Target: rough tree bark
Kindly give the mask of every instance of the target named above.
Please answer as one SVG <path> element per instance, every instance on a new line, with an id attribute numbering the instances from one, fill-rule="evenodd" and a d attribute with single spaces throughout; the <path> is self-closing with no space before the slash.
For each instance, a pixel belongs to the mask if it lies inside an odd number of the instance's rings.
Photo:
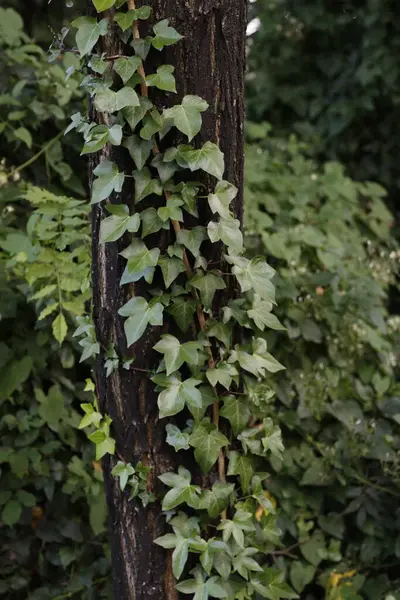
<path id="1" fill-rule="evenodd" d="M 185 38 L 161 54 L 154 50 L 149 54 L 150 68 L 161 63 L 174 65 L 178 95 L 149 94 L 157 106 L 166 106 L 177 102 L 186 94 L 196 94 L 206 99 L 211 107 L 203 115 L 203 129 L 196 139 L 197 146 L 209 140 L 217 143 L 225 155 L 226 169 L 224 178 L 238 186 L 239 193 L 232 209 L 241 220 L 242 212 L 243 142 L 243 88 L 245 54 L 246 0 L 152 0 L 152 20 L 170 19 L 171 23 Z M 153 544 L 153 540 L 165 532 L 159 502 L 144 509 L 136 501 L 128 501 L 128 493 L 120 493 L 117 479 L 109 474 L 117 459 L 106 459 L 103 465 L 109 514 L 114 594 L 117 600 L 174 600 L 179 596 L 175 590 L 169 555 L 165 550 Z M 105 378 L 104 354 L 97 360 L 96 379 L 100 408 L 111 416 L 118 457 L 134 463 L 141 460 L 153 468 L 149 486 L 157 489 L 157 474 L 176 468 L 176 455 L 165 443 L 165 422 L 158 420 L 157 397 L 147 376 L 139 371 L 121 369 Z M 157 364 L 159 357 L 151 348 L 170 324 L 147 330 L 145 336 L 134 347 L 127 350 L 122 320 L 116 312 L 137 290 L 127 286 L 118 286 L 125 265 L 117 253 L 122 249 L 118 243 L 99 244 L 99 226 L 104 214 L 104 207 L 96 204 L 93 210 L 93 307 L 97 338 L 103 350 L 113 344 L 119 355 L 136 355 L 134 367 L 148 369 Z M 103 158 L 109 158 L 118 164 L 120 171 L 132 169 L 129 157 L 119 149 L 108 147 L 90 164 L 90 182 L 95 165 Z M 122 47 L 115 30 L 102 39 L 101 51 L 109 55 L 130 51 Z M 133 208 L 132 180 L 128 179 L 121 194 L 112 196 L 111 201 L 124 203 Z M 172 238 L 157 234 L 154 245 L 166 247 Z M 210 190 L 215 184 L 215 180 L 206 176 L 201 180 Z M 201 219 L 205 226 L 211 216 L 202 208 Z M 99 122 L 105 122 L 105 115 L 93 113 L 93 118 Z M 178 137 L 168 139 L 168 146 L 184 141 Z M 210 250 L 207 260 L 218 261 L 221 255 L 210 256 Z M 226 290 L 216 304 L 226 301 Z M 145 289 L 141 286 L 139 291 L 142 295 Z M 146 2 L 137 1 L 138 7 Z"/>

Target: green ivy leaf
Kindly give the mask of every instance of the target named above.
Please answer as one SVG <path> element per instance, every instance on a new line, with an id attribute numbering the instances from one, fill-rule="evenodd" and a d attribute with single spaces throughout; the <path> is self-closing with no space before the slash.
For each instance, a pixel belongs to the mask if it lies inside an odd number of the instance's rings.
<path id="1" fill-rule="evenodd" d="M 114 19 L 122 30 L 125 31 L 131 27 L 134 21 L 141 19 L 141 20 L 145 20 L 149 18 L 151 13 L 151 7 L 145 5 L 137 9 L 129 10 L 126 13 L 118 12 L 115 14 Z"/>
<path id="2" fill-rule="evenodd" d="M 191 229 L 181 229 L 177 234 L 177 242 L 185 246 L 192 253 L 194 257 L 198 257 L 200 254 L 200 247 L 202 243 L 206 238 L 205 228 L 201 226 L 197 226 Z"/>
<path id="3" fill-rule="evenodd" d="M 189 168 L 192 172 L 201 169 L 221 180 L 225 169 L 223 153 L 220 150 L 217 145 L 211 142 L 206 142 L 201 149 L 195 149 L 190 146 L 180 145 L 176 157 L 176 159 L 179 165 L 184 168 Z"/>
<path id="4" fill-rule="evenodd" d="M 243 494 L 247 494 L 249 490 L 250 483 L 254 473 L 254 470 L 252 458 L 248 456 L 240 454 L 238 451 L 231 451 L 229 454 L 229 464 L 228 468 L 227 475 L 238 475 L 240 479 L 241 486 Z"/>
<path id="5" fill-rule="evenodd" d="M 115 61 L 113 67 L 116 72 L 121 78 L 125 85 L 134 74 L 142 63 L 141 58 L 137 56 L 126 58 L 120 58 Z"/>
<path id="6" fill-rule="evenodd" d="M 161 335 L 161 340 L 153 347 L 156 351 L 163 354 L 166 367 L 167 376 L 176 371 L 185 363 L 192 365 L 199 365 L 200 360 L 199 353 L 203 347 L 203 343 L 192 341 L 181 344 L 177 338 L 169 334 Z"/>
<path id="7" fill-rule="evenodd" d="M 254 576 L 251 578 L 251 582 L 256 592 L 264 598 L 271 600 L 278 600 L 299 598 L 298 596 L 284 581 L 285 572 L 272 568 L 266 568 L 261 575 Z"/>
<path id="8" fill-rule="evenodd" d="M 223 532 L 223 541 L 228 542 L 232 536 L 240 548 L 245 548 L 245 541 L 244 532 L 251 532 L 255 531 L 255 527 L 253 523 L 253 517 L 251 513 L 241 510 L 236 510 L 236 511 L 232 520 L 223 519 L 216 529 Z"/>
<path id="9" fill-rule="evenodd" d="M 193 321 L 197 303 L 196 301 L 180 297 L 173 299 L 172 304 L 168 307 L 167 312 L 173 316 L 178 326 L 182 332 L 186 333 L 190 325 Z"/>
<path id="10" fill-rule="evenodd" d="M 243 236 L 240 227 L 240 221 L 230 217 L 227 219 L 221 217 L 219 222 L 209 222 L 207 230 L 209 238 L 213 243 L 217 242 L 220 240 L 235 252 L 241 252 L 243 249 Z"/>
<path id="11" fill-rule="evenodd" d="M 232 563 L 233 570 L 240 574 L 244 579 L 249 579 L 250 572 L 262 572 L 263 568 L 251 557 L 260 552 L 258 548 L 246 547 L 234 556 Z"/>
<path id="12" fill-rule="evenodd" d="M 141 237 L 143 238 L 150 234 L 158 232 L 161 228 L 169 230 L 169 224 L 162 221 L 158 215 L 157 210 L 153 207 L 149 207 L 151 208 L 146 209 L 140 213 L 142 224 L 142 230 Z"/>
<path id="13" fill-rule="evenodd" d="M 281 370 L 286 369 L 271 354 L 267 352 L 267 341 L 261 338 L 257 338 L 253 343 L 253 353 L 251 354 L 244 350 L 240 349 L 240 346 L 237 345 L 228 360 L 229 363 L 238 362 L 242 368 L 251 373 L 257 377 L 265 377 L 265 371 L 275 373 Z"/>
<path id="14" fill-rule="evenodd" d="M 150 100 L 146 97 L 139 96 L 139 106 L 128 106 L 122 109 L 122 114 L 125 119 L 133 132 L 137 125 L 141 121 L 153 105 Z"/>
<path id="15" fill-rule="evenodd" d="M 225 361 L 220 361 L 215 368 L 211 368 L 206 371 L 206 376 L 211 385 L 214 387 L 218 384 L 220 384 L 228 390 L 229 390 L 233 381 L 238 382 L 238 378 L 239 374 L 237 370 L 233 365 L 229 364 Z"/>
<path id="16" fill-rule="evenodd" d="M 183 98 L 181 105 L 176 105 L 169 109 L 165 109 L 163 114 L 164 118 L 172 120 L 176 128 L 187 136 L 190 142 L 196 134 L 200 131 L 202 123 L 201 113 L 208 109 L 208 103 L 199 96 L 192 95 L 188 95 Z"/>
<path id="17" fill-rule="evenodd" d="M 225 289 L 226 285 L 224 281 L 218 274 L 212 272 L 208 272 L 204 275 L 199 273 L 194 276 L 190 281 L 190 285 L 194 287 L 199 290 L 202 302 L 205 308 L 211 308 L 212 302 L 216 291 L 221 289 Z"/>
<path id="18" fill-rule="evenodd" d="M 52 331 L 55 338 L 61 346 L 67 334 L 68 328 L 65 318 L 61 311 L 54 320 L 52 324 Z"/>
<path id="19" fill-rule="evenodd" d="M 167 197 L 166 207 L 160 207 L 157 211 L 158 215 L 162 221 L 174 220 L 179 221 L 183 221 L 183 216 L 182 211 L 180 208 L 183 203 L 182 199 L 178 196 L 175 195 Z"/>
<path id="20" fill-rule="evenodd" d="M 108 204 L 107 209 L 111 214 L 111 216 L 106 218 L 101 221 L 100 230 L 100 242 L 103 243 L 116 241 L 122 237 L 126 231 L 133 232 L 137 232 L 140 225 L 140 217 L 138 212 L 131 216 L 130 217 L 128 205 L 116 205 Z"/>
<path id="21" fill-rule="evenodd" d="M 159 257 L 158 264 L 161 268 L 166 289 L 168 289 L 178 276 L 181 273 L 185 271 L 185 266 L 183 262 L 180 258 L 174 257 L 170 258 L 166 257 Z"/>
<path id="22" fill-rule="evenodd" d="M 106 10 L 114 6 L 116 0 L 93 0 L 93 3 L 98 13 Z"/>
<path id="23" fill-rule="evenodd" d="M 159 248 L 154 248 L 148 249 L 146 245 L 140 240 L 134 239 L 128 247 L 120 253 L 123 257 L 127 259 L 127 269 L 130 274 L 144 274 L 145 270 L 150 267 L 154 267 L 157 265 L 160 251 Z"/>
<path id="24" fill-rule="evenodd" d="M 100 37 L 106 35 L 108 28 L 108 19 L 106 18 L 99 21 L 92 17 L 80 17 L 72 22 L 72 26 L 78 29 L 76 36 L 76 42 L 81 58 L 90 53 Z"/>
<path id="25" fill-rule="evenodd" d="M 301 561 L 292 561 L 290 568 L 290 579 L 293 586 L 298 593 L 301 593 L 308 584 L 312 582 L 316 571 L 316 568 L 312 565 L 306 564 Z"/>
<path id="26" fill-rule="evenodd" d="M 172 74 L 175 69 L 172 65 L 163 65 L 157 68 L 157 72 L 155 74 L 151 74 L 146 77 L 146 83 L 148 87 L 154 86 L 161 90 L 166 91 L 172 92 L 176 93 L 176 85 L 175 78 Z"/>
<path id="27" fill-rule="evenodd" d="M 203 473 L 207 473 L 217 461 L 220 450 L 225 446 L 229 444 L 229 440 L 213 425 L 209 421 L 209 419 L 203 419 L 191 435 L 189 442 L 195 449 L 194 455 L 197 462 L 200 466 Z"/>
<path id="28" fill-rule="evenodd" d="M 181 431 L 177 426 L 170 424 L 166 425 L 167 436 L 166 442 L 174 448 L 176 452 L 183 450 L 187 450 L 190 448 L 189 441 L 189 434 Z"/>
<path id="29" fill-rule="evenodd" d="M 182 381 L 178 375 L 171 376 L 156 376 L 152 378 L 153 382 L 165 388 L 158 396 L 158 405 L 160 412 L 160 418 L 172 416 L 182 411 L 186 403 L 189 407 L 202 408 L 202 397 L 201 392 L 196 388 L 202 381 L 190 378 Z"/>
<path id="30" fill-rule="evenodd" d="M 162 503 L 162 508 L 164 511 L 172 509 L 184 503 L 193 508 L 197 508 L 199 497 L 201 490 L 200 486 L 191 485 L 191 475 L 189 471 L 181 466 L 178 469 L 178 473 L 167 472 L 159 476 L 159 479 L 166 485 L 171 488 L 164 497 Z"/>
<path id="31" fill-rule="evenodd" d="M 159 22 L 153 26 L 153 29 L 155 36 L 152 40 L 152 46 L 158 50 L 162 50 L 165 46 L 169 46 L 181 40 L 183 36 L 180 35 L 174 28 L 169 26 L 169 21 L 170 20 L 166 19 Z"/>
<path id="32" fill-rule="evenodd" d="M 129 478 L 134 474 L 135 474 L 135 470 L 131 464 L 122 462 L 123 461 L 118 461 L 116 465 L 111 472 L 112 475 L 119 478 L 120 487 L 121 491 L 124 491 L 128 482 Z"/>
<path id="33" fill-rule="evenodd" d="M 146 38 L 136 39 L 131 42 L 131 45 L 134 49 L 136 54 L 140 56 L 143 61 L 146 60 L 147 57 L 151 47 L 151 43 L 153 38 L 149 36 L 144 37 Z"/>
<path id="34" fill-rule="evenodd" d="M 234 265 L 231 272 L 236 276 L 241 287 L 242 292 L 253 290 L 257 295 L 266 300 L 275 304 L 275 289 L 270 279 L 275 275 L 275 271 L 266 263 L 264 257 L 255 257 L 250 260 L 243 257 L 233 256 L 226 256 L 227 261 Z"/>
<path id="35" fill-rule="evenodd" d="M 263 331 L 267 327 L 276 330 L 285 330 L 285 328 L 280 322 L 275 315 L 271 313 L 273 306 L 271 302 L 264 300 L 258 296 L 256 293 L 253 298 L 252 309 L 247 311 L 247 315 L 253 320 L 255 324 L 259 329 Z"/>
<path id="36" fill-rule="evenodd" d="M 99 164 L 94 171 L 94 173 L 98 178 L 93 181 L 91 205 L 106 199 L 110 196 L 113 191 L 118 193 L 121 192 L 125 177 L 124 173 L 120 173 L 116 164 L 115 164 L 107 160 Z"/>
<path id="37" fill-rule="evenodd" d="M 218 577 L 214 576 L 204 581 L 202 576 L 199 571 L 199 576 L 195 575 L 195 579 L 186 580 L 180 583 L 176 587 L 176 589 L 184 594 L 194 594 L 193 600 L 208 600 L 209 596 L 216 598 L 227 598 L 228 594 L 224 586 L 224 582 Z"/>
<path id="38" fill-rule="evenodd" d="M 151 174 L 147 167 L 139 171 L 137 170 L 133 172 L 133 176 L 135 180 L 135 201 L 140 202 L 149 195 L 154 194 L 160 196 L 162 195 L 163 189 L 158 179 L 152 179 Z"/>
<path id="39" fill-rule="evenodd" d="M 208 202 L 211 210 L 214 214 L 217 213 L 223 218 L 228 219 L 230 216 L 230 212 L 229 207 L 231 202 L 237 195 L 238 191 L 236 187 L 227 181 L 223 180 L 217 183 L 215 190 L 213 194 L 209 194 L 208 198 Z"/>
<path id="40" fill-rule="evenodd" d="M 127 148 L 131 156 L 135 163 L 137 170 L 141 171 L 145 165 L 151 153 L 155 143 L 151 140 L 142 140 L 139 136 L 133 135 L 124 139 L 123 146 Z"/>
<path id="41" fill-rule="evenodd" d="M 250 417 L 250 409 L 246 403 L 238 397 L 232 396 L 225 396 L 223 399 L 224 405 L 220 412 L 221 416 L 229 420 L 234 434 L 236 437 L 246 427 Z"/>
<path id="42" fill-rule="evenodd" d="M 153 109 L 147 113 L 143 119 L 143 126 L 140 131 L 140 137 L 147 140 L 151 139 L 153 135 L 159 132 L 163 129 L 165 122 L 163 118 L 157 109 Z"/>
<path id="43" fill-rule="evenodd" d="M 153 300 L 148 303 L 144 298 L 139 296 L 131 299 L 122 307 L 118 311 L 119 316 L 128 317 L 124 324 L 124 328 L 127 340 L 127 345 L 130 346 L 140 339 L 149 324 L 153 326 L 161 326 L 163 322 L 163 314 L 164 306 L 159 302 Z"/>
<path id="44" fill-rule="evenodd" d="M 224 483 L 214 483 L 211 490 L 206 490 L 202 492 L 198 508 L 207 510 L 210 517 L 213 518 L 217 517 L 228 505 L 234 490 L 234 484 Z"/>
<path id="45" fill-rule="evenodd" d="M 130 87 L 125 87 L 117 92 L 115 92 L 108 88 L 100 89 L 96 94 L 94 103 L 96 109 L 100 112 L 114 113 L 121 110 L 126 107 L 136 107 L 140 105 L 138 96 L 134 89 Z"/>
<path id="46" fill-rule="evenodd" d="M 168 182 L 169 180 L 174 174 L 178 170 L 178 166 L 173 162 L 164 162 L 164 154 L 159 153 L 152 159 L 151 165 L 157 169 L 161 182 L 164 183 Z"/>

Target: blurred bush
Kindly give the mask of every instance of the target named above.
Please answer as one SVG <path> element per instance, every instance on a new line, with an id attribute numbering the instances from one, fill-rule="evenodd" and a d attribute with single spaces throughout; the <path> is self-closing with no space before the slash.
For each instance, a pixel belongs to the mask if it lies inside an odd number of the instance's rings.
<path id="1" fill-rule="evenodd" d="M 83 383 L 90 373 L 79 364 L 79 347 L 72 336 L 76 315 L 82 314 L 89 296 L 90 232 L 87 203 L 67 196 L 71 192 L 84 197 L 85 164 L 79 159 L 80 169 L 70 167 L 78 156 L 73 136 L 62 137 L 75 101 L 82 102 L 79 74 L 74 73 L 65 81 L 65 68 L 74 64 L 74 56 L 66 54 L 62 63 L 49 64 L 47 54 L 26 35 L 21 17 L 11 8 L 0 8 L 0 137 L 2 153 L 0 170 L 0 596 L 12 600 L 52 600 L 65 597 L 93 599 L 108 597 L 107 577 L 109 565 L 105 532 L 106 514 L 101 467 L 94 460 L 94 452 L 77 428 L 80 419 L 79 404 L 91 398 Z M 33 183 L 47 188 L 33 187 Z"/>
<path id="2" fill-rule="evenodd" d="M 245 193 L 247 246 L 251 253 L 264 254 L 276 269 L 277 315 L 288 331 L 268 335 L 274 354 L 288 369 L 265 382 L 275 390 L 275 396 L 265 395 L 265 413 L 279 419 L 286 448 L 283 461 L 273 460 L 269 491 L 277 502 L 285 547 L 275 553 L 275 563 L 286 570 L 288 579 L 303 598 L 352 599 L 382 600 L 386 598 L 400 598 L 399 562 L 400 556 L 400 385 L 396 381 L 399 371 L 400 343 L 400 317 L 387 314 L 387 297 L 390 286 L 398 286 L 400 251 L 391 234 L 393 218 L 384 203 L 385 191 L 378 183 L 352 181 L 339 163 L 329 162 L 320 167 L 307 156 L 307 147 L 292 137 L 288 140 L 270 136 L 268 125 L 249 124 L 246 157 Z"/>

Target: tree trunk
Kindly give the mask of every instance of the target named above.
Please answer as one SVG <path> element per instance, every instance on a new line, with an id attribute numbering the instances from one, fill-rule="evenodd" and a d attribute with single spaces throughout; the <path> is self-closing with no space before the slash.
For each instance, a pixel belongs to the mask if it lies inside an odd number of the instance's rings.
<path id="1" fill-rule="evenodd" d="M 152 20 L 157 21 L 167 18 L 185 38 L 162 53 L 152 50 L 146 62 L 148 71 L 161 63 L 174 65 L 178 95 L 150 94 L 151 99 L 157 106 L 166 106 L 180 101 L 185 94 L 196 94 L 206 99 L 210 106 L 203 116 L 203 127 L 196 139 L 196 146 L 208 141 L 217 143 L 225 155 L 226 170 L 223 178 L 237 185 L 239 193 L 231 208 L 238 218 L 242 215 L 243 140 L 243 87 L 245 57 L 246 0 L 152 0 Z M 96 364 L 96 380 L 100 409 L 111 416 L 118 457 L 133 464 L 140 460 L 152 467 L 150 486 L 157 492 L 157 475 L 168 470 L 176 470 L 177 460 L 175 452 L 165 444 L 165 420 L 158 420 L 157 396 L 147 375 L 136 369 L 147 369 L 156 367 L 160 357 L 152 348 L 169 326 L 164 312 L 164 326 L 149 328 L 137 344 L 127 350 L 122 320 L 116 312 L 136 292 L 131 286 L 119 286 L 125 263 L 117 253 L 127 244 L 99 244 L 99 226 L 106 213 L 101 205 L 93 207 L 93 304 L 96 333 L 103 352 Z M 114 594 L 117 600 L 172 600 L 177 598 L 169 553 L 154 544 L 153 540 L 166 532 L 158 501 L 144 508 L 135 500 L 128 501 L 128 493 L 120 491 L 118 481 L 110 474 L 117 458 L 106 458 L 103 465 L 109 514 Z M 119 369 L 106 379 L 104 364 L 104 351 L 113 344 L 119 356 L 135 356 L 134 370 Z M 108 146 L 101 154 L 118 164 L 120 171 L 133 169 L 129 158 L 123 149 Z M 130 52 L 123 48 L 113 29 L 102 41 L 101 51 L 109 55 Z M 114 194 L 110 201 L 125 203 L 133 209 L 132 179 L 128 179 L 121 194 Z M 173 232 L 169 240 L 167 234 L 153 236 L 153 245 L 166 248 L 173 238 Z M 215 186 L 215 180 L 205 175 L 200 178 L 209 191 Z M 202 208 L 200 224 L 206 225 L 211 215 Z M 183 137 L 169 137 L 168 146 L 183 142 Z M 92 118 L 103 123 L 106 115 L 95 113 L 92 107 Z M 90 166 L 90 182 L 93 177 L 92 172 L 99 160 L 98 155 Z M 220 256 L 212 256 L 204 254 L 209 261 L 220 261 Z M 225 304 L 227 291 L 218 299 Z M 135 289 L 146 290 L 142 284 Z M 192 179 L 199 180 L 197 172 Z"/>

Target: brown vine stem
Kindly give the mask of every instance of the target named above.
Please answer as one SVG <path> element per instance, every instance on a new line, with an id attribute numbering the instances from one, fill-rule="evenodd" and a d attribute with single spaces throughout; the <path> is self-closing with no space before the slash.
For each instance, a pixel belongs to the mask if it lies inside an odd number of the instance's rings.
<path id="1" fill-rule="evenodd" d="M 206 326 L 206 317 L 202 309 L 198 293 L 194 289 L 193 295 L 197 303 L 196 308 L 197 317 L 201 331 L 204 331 Z M 222 448 L 218 458 L 218 469 L 219 479 L 225 483 L 225 455 Z M 148 87 L 146 83 L 146 75 L 142 63 L 138 69 L 138 72 L 142 79 L 141 87 L 141 96 L 148 97 Z M 219 399 L 213 403 L 212 414 L 212 423 L 218 427 L 219 423 Z M 185 249 L 183 249 L 183 260 L 187 277 L 190 278 L 193 272 Z M 207 345 L 207 351 L 209 355 L 208 363 L 211 369 L 215 368 L 216 364 L 211 347 Z M 140 35 L 138 22 L 134 21 L 132 25 L 132 32 L 134 39 L 140 39 Z M 182 228 L 179 221 L 171 220 L 174 231 L 176 235 Z M 129 10 L 136 10 L 135 0 L 128 0 L 128 4 Z M 160 153 L 160 149 L 155 141 L 152 154 L 156 155 Z M 165 192 L 165 196 L 168 201 L 170 196 L 169 192 Z M 226 511 L 223 511 L 222 518 L 226 518 Z M 215 388 L 213 388 L 216 395 L 218 397 Z"/>

